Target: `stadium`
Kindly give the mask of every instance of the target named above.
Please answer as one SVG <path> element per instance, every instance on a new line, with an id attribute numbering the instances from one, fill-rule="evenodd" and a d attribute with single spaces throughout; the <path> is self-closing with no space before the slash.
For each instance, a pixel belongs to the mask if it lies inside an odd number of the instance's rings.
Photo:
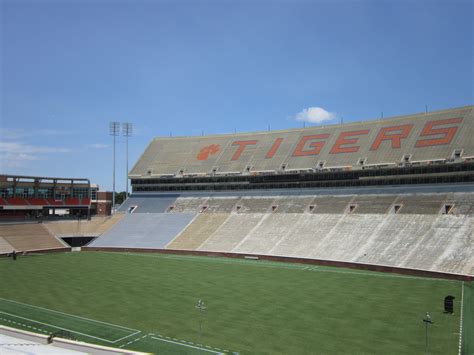
<path id="1" fill-rule="evenodd" d="M 133 192 L 111 217 L 90 217 L 91 191 L 89 180 L 65 181 L 33 179 L 30 187 L 19 177 L 2 180 L 0 239 L 2 286 L 0 293 L 0 325 L 28 334 L 39 333 L 70 345 L 77 341 L 96 345 L 81 352 L 103 353 L 134 352 L 195 354 L 218 353 L 301 354 L 305 353 L 364 354 L 474 354 L 474 242 L 474 106 L 354 123 L 265 132 L 153 139 L 128 174 Z M 68 207 L 84 218 L 51 219 L 49 209 Z M 38 210 L 46 212 L 38 221 Z M 19 260 L 11 260 L 14 249 Z"/>

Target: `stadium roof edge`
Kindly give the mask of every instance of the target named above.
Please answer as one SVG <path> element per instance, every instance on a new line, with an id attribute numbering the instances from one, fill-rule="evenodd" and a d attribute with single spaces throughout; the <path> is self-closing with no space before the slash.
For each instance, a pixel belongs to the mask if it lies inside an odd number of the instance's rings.
<path id="1" fill-rule="evenodd" d="M 375 124 L 383 122 L 401 120 L 409 117 L 414 118 L 418 116 L 423 116 L 433 114 L 446 113 L 451 111 L 470 110 L 474 110 L 474 103 L 473 105 L 469 105 L 425 112 L 421 112 L 410 114 L 391 116 L 382 119 L 380 118 L 369 119 L 358 121 L 353 121 L 341 124 L 339 123 L 320 125 L 316 126 L 314 125 L 302 128 L 301 127 L 276 130 L 254 131 L 248 131 L 233 133 L 221 133 L 204 135 L 204 137 L 227 137 L 245 135 L 249 135 L 268 134 L 268 132 L 280 133 L 305 130 L 309 130 L 317 128 L 321 128 L 332 127 L 364 125 L 368 123 Z M 184 139 L 202 137 L 198 135 L 189 135 L 185 136 L 174 136 L 170 137 L 164 136 L 156 136 L 151 139 L 148 145 L 157 140 L 169 140 Z"/>

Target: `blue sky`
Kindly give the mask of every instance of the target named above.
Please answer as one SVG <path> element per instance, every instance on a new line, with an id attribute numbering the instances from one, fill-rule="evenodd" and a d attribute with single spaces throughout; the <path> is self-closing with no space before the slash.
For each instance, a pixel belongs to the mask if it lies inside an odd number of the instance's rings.
<path id="1" fill-rule="evenodd" d="M 342 116 L 345 122 L 378 118 L 383 110 L 385 117 L 424 111 L 426 105 L 432 110 L 473 104 L 473 28 L 474 2 L 457 0 L 443 1 L 199 1 L 101 1 L 77 0 L 49 1 L 1 0 L 0 173 L 35 175 L 87 177 L 107 190 L 112 186 L 112 139 L 108 135 L 108 121 L 133 122 L 136 131 L 130 141 L 130 168 L 153 136 L 194 135 L 252 131 L 301 127 L 306 119 L 316 124 L 324 118 L 338 122 Z M 125 153 L 124 138 L 117 139 L 117 190 L 125 190 Z"/>

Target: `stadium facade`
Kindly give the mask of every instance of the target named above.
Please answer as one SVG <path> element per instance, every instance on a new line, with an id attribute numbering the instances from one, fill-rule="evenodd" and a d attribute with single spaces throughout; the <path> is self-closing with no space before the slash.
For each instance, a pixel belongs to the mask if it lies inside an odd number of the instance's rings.
<path id="1" fill-rule="evenodd" d="M 340 263 L 347 266 L 364 267 L 371 266 L 467 275 L 474 275 L 474 249 L 472 240 L 474 204 L 474 106 L 458 108 L 373 121 L 290 130 L 195 137 L 154 138 L 129 173 L 134 194 L 118 210 L 125 216 L 89 246 L 96 249 L 139 250 L 210 254 L 238 257 L 252 257 Z"/>

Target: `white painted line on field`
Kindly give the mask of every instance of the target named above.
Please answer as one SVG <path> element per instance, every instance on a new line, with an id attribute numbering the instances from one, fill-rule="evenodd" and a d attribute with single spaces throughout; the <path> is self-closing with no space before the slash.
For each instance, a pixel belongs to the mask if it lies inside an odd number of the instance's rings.
<path id="1" fill-rule="evenodd" d="M 135 332 L 139 331 L 136 329 L 130 328 L 114 324 L 102 321 L 87 318 L 58 311 L 45 308 L 44 307 L 36 306 L 20 302 L 2 298 L 0 296 L 0 301 L 5 301 L 22 305 L 43 310 L 46 311 L 60 314 L 88 321 L 104 324 L 108 326 L 119 328 L 121 328 L 130 331 Z"/>
<path id="2" fill-rule="evenodd" d="M 134 339 L 120 346 L 119 348 L 124 348 L 124 347 L 141 340 L 149 336 L 151 334 L 146 334 L 141 337 Z"/>
<path id="3" fill-rule="evenodd" d="M 463 301 L 464 295 L 464 281 L 462 281 L 461 292 L 461 306 L 460 317 L 459 334 L 458 353 L 458 355 L 461 355 L 462 353 L 462 345 L 463 325 L 463 311 L 464 299 Z"/>
<path id="4" fill-rule="evenodd" d="M 210 350 L 196 346 L 195 346 L 184 344 L 170 340 L 159 338 L 153 336 L 150 338 L 157 340 L 172 343 L 178 345 L 196 349 L 204 351 L 209 352 L 216 354 L 222 354 L 221 352 Z"/>
<path id="5" fill-rule="evenodd" d="M 29 329 L 33 329 L 33 330 L 48 334 L 49 334 L 48 332 L 42 329 L 26 325 L 26 324 L 21 323 L 17 322 L 4 318 L 0 318 L 0 320 L 5 321 L 9 323 L 14 324 L 25 327 Z"/>
<path id="6" fill-rule="evenodd" d="M 58 329 L 64 330 L 77 334 L 92 338 L 110 343 L 114 343 L 114 341 L 108 340 L 83 333 L 66 328 L 57 326 L 51 324 L 38 321 L 24 317 L 12 314 L 6 312 L 0 311 L 1 314 L 5 314 L 13 317 L 29 321 L 35 323 L 40 324 Z"/>
<path id="7" fill-rule="evenodd" d="M 257 261 L 245 259 L 225 258 L 210 258 L 203 256 L 173 255 L 171 254 L 159 254 L 153 255 L 136 253 L 108 252 L 103 252 L 101 253 L 116 254 L 127 256 L 133 256 L 153 258 L 174 259 L 198 259 L 202 262 L 213 263 L 220 263 L 233 264 L 238 263 L 242 264 L 262 267 L 306 271 L 311 271 L 323 273 L 349 274 L 351 275 L 372 276 L 384 278 L 392 278 L 407 279 L 431 281 L 454 282 L 459 282 L 458 280 L 454 280 L 437 278 L 430 278 L 418 276 L 413 276 L 392 274 L 374 271 L 362 272 L 342 271 L 337 269 L 338 267 L 330 265 L 336 270 L 322 269 L 328 267 L 317 265 L 308 266 L 304 264 L 290 263 L 292 262 L 285 263 L 281 262 L 281 263 L 263 260 Z"/>
<path id="8" fill-rule="evenodd" d="M 121 338 L 114 341 L 112 342 L 115 343 L 116 343 L 120 341 L 130 337 L 138 334 L 142 332 L 137 330 L 136 332 L 125 336 Z"/>

